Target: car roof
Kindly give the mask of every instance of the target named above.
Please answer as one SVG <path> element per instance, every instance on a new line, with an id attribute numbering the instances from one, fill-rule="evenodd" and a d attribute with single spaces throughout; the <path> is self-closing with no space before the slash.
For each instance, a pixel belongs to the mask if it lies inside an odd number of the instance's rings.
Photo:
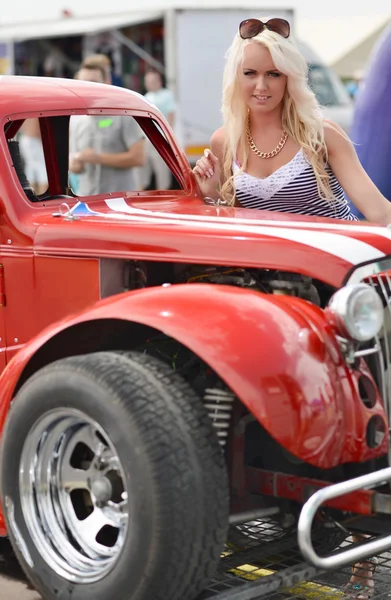
<path id="1" fill-rule="evenodd" d="M 79 80 L 48 77 L 2 76 L 0 80 L 0 116 L 9 115 L 27 112 L 52 111 L 111 109 L 125 109 L 139 111 L 148 111 L 153 115 L 158 114 L 157 109 L 145 99 L 142 95 L 127 89 L 112 85 L 88 82 Z"/>

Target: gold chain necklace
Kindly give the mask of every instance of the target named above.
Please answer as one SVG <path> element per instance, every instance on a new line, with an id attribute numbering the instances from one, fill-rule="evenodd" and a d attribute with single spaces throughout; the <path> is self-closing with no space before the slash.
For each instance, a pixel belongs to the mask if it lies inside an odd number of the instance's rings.
<path id="1" fill-rule="evenodd" d="M 250 127 L 250 121 L 248 117 L 247 122 L 247 126 L 246 130 L 247 138 L 249 145 L 252 151 L 259 157 L 263 159 L 267 159 L 271 158 L 275 156 L 282 150 L 286 143 L 288 137 L 288 133 L 284 130 L 281 138 L 278 144 L 275 149 L 270 152 L 266 153 L 260 151 L 257 147 L 252 137 Z"/>

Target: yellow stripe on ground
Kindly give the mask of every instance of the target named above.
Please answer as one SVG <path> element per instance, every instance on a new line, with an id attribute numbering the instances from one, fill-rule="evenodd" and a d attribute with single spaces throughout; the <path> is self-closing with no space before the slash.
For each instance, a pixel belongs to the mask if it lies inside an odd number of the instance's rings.
<path id="1" fill-rule="evenodd" d="M 343 592 L 331 587 L 311 582 L 302 582 L 294 587 L 286 588 L 279 590 L 281 593 L 289 595 L 295 595 L 306 600 L 333 600 L 339 600 L 345 596 Z M 233 569 L 229 570 L 229 572 L 243 579 L 251 581 L 255 581 L 261 578 L 274 574 L 276 571 L 256 567 L 255 565 L 245 564 Z"/>

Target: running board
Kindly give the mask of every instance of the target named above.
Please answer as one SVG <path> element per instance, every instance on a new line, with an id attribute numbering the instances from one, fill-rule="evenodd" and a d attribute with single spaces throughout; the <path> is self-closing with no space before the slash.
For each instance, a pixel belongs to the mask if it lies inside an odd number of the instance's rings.
<path id="1" fill-rule="evenodd" d="M 322 504 L 330 500 L 361 489 L 368 489 L 391 482 L 391 466 L 390 467 L 346 481 L 328 486 L 314 493 L 303 506 L 298 523 L 298 544 L 303 557 L 312 565 L 323 570 L 330 570 L 360 561 L 383 552 L 391 548 L 391 535 L 371 541 L 357 547 L 347 549 L 327 557 L 320 557 L 315 551 L 312 543 L 311 534 L 313 522 L 317 512 Z"/>

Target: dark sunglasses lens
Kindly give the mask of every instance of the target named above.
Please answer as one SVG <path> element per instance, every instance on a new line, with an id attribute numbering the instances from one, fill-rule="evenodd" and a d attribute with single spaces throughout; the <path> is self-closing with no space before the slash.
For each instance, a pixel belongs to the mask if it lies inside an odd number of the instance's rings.
<path id="1" fill-rule="evenodd" d="M 285 38 L 288 38 L 290 34 L 290 26 L 289 22 L 283 19 L 277 18 L 273 19 L 270 19 L 266 24 L 269 29 L 280 35 Z"/>
<path id="2" fill-rule="evenodd" d="M 240 23 L 239 30 L 240 36 L 244 39 L 248 39 L 254 37 L 260 33 L 263 29 L 263 24 L 259 20 L 255 19 L 249 19 Z"/>

